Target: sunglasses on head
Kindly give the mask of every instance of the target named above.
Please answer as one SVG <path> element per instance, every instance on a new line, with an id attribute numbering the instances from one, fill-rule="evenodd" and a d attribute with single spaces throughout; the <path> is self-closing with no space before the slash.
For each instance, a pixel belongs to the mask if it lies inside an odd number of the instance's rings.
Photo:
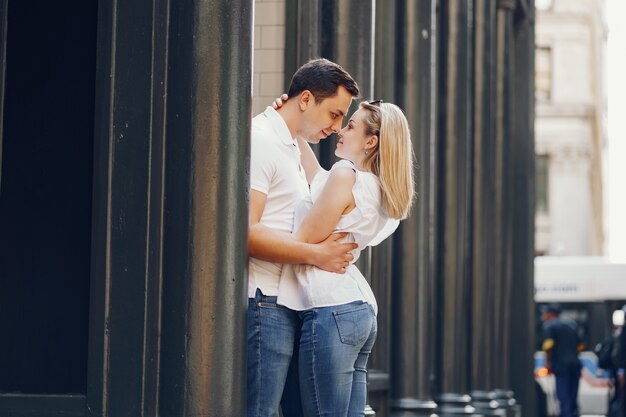
<path id="1" fill-rule="evenodd" d="M 381 103 L 383 103 L 383 101 L 382 99 L 378 99 L 378 100 L 369 101 L 368 104 L 374 106 L 380 107 Z M 378 130 L 374 132 L 373 133 L 373 134 L 378 135 L 380 135 L 380 131 Z"/>

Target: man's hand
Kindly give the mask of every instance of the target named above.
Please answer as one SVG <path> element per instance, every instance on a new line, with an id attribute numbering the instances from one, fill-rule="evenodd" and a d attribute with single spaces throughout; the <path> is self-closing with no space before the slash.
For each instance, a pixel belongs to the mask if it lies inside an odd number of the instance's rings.
<path id="1" fill-rule="evenodd" d="M 315 245 L 317 252 L 315 259 L 313 261 L 313 265 L 319 268 L 330 272 L 339 273 L 345 273 L 347 268 L 354 257 L 350 252 L 359 246 L 355 243 L 342 243 L 338 241 L 346 236 L 346 232 L 334 233 L 329 236 L 323 241 Z"/>

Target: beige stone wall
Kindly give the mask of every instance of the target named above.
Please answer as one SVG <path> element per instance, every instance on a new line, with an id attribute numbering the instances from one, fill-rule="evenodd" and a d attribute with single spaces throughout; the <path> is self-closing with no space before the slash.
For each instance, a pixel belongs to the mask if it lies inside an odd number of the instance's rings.
<path id="1" fill-rule="evenodd" d="M 606 41 L 606 33 L 604 0 L 553 0 L 551 9 L 537 12 L 536 25 L 536 46 L 551 49 L 551 93 L 548 98 L 538 99 L 536 103 L 535 136 L 536 153 L 549 156 L 548 175 L 548 213 L 537 213 L 535 241 L 537 251 L 550 255 L 583 256 L 604 254 L 602 167 L 601 155 L 605 142 L 606 95 L 604 77 L 604 48 Z"/>
<path id="2" fill-rule="evenodd" d="M 285 12 L 286 0 L 255 0 L 254 23 L 253 79 L 253 115 L 260 113 L 284 90 L 284 64 L 285 42 Z"/>

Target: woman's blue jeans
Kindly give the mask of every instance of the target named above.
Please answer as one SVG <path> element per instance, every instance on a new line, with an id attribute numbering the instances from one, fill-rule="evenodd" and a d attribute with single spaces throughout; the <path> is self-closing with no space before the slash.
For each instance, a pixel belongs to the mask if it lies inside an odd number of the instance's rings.
<path id="1" fill-rule="evenodd" d="M 350 417 L 363 416 L 366 403 L 366 367 L 368 358 L 375 341 L 377 329 L 376 318 L 372 307 L 366 303 L 360 301 L 342 305 L 310 309 L 299 313 L 302 323 L 299 353 L 299 374 L 301 395 L 305 417 Z"/>

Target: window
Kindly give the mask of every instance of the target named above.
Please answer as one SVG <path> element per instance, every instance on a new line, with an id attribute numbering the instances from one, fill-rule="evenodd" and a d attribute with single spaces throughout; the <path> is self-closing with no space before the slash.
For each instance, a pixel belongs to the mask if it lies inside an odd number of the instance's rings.
<path id="1" fill-rule="evenodd" d="M 540 47 L 538 46 L 535 51 L 535 99 L 542 101 L 548 100 L 551 98 L 552 88 L 552 51 L 550 47 Z"/>
<path id="2" fill-rule="evenodd" d="M 549 157 L 546 155 L 536 155 L 536 211 L 539 213 L 547 213 L 549 208 L 548 201 L 548 177 Z"/>
<path id="3" fill-rule="evenodd" d="M 91 1 L 73 0 L 61 3 L 37 0 L 33 2 L 12 1 L 8 3 L 6 50 L 6 81 L 4 93 L 3 128 L 0 146 L 0 299 L 0 394 L 84 394 L 87 390 L 88 328 L 90 287 L 95 86 L 98 3 Z M 0 409 L 0 415 L 25 415 L 17 412 L 6 413 L 6 403 Z"/>

